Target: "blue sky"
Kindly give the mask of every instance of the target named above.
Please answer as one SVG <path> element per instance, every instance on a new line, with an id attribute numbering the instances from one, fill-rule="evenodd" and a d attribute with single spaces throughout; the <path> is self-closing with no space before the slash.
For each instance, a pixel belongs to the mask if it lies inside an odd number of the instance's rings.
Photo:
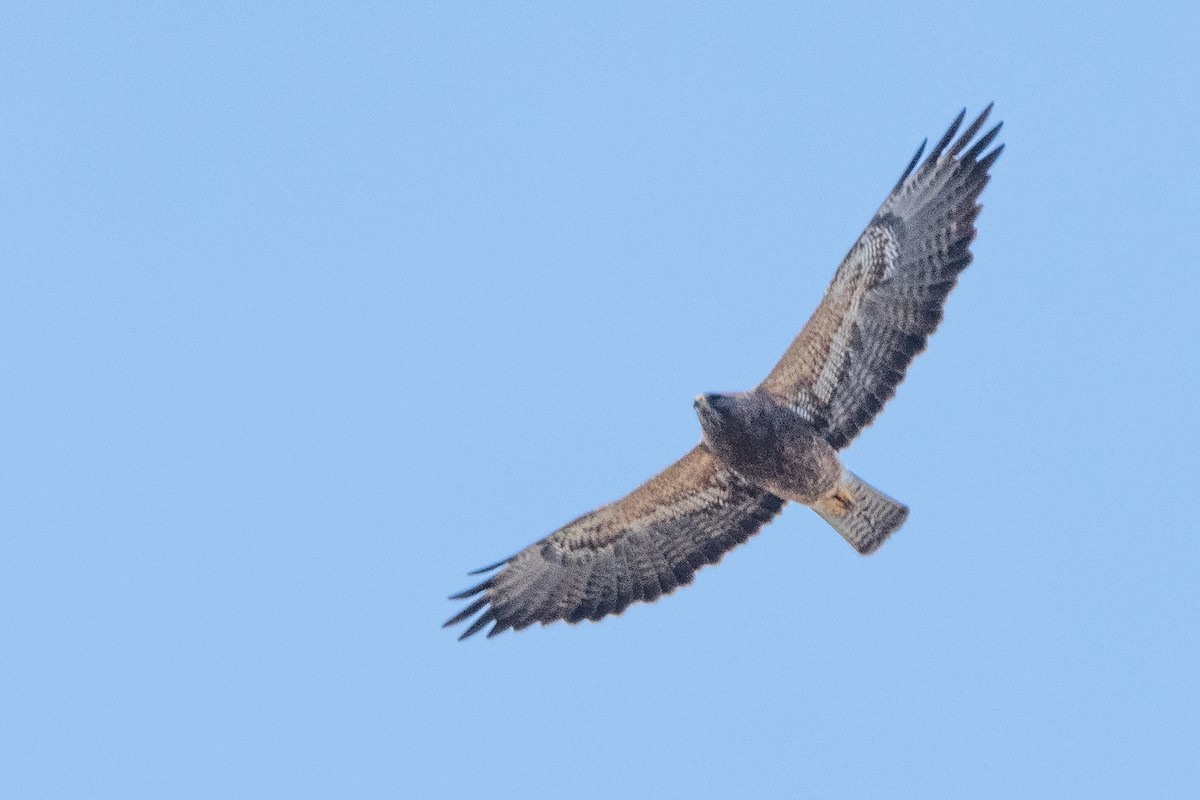
<path id="1" fill-rule="evenodd" d="M 1168 797 L 1200 792 L 1200 579 L 1197 299 L 1198 114 L 1195 4 L 1086 6 L 895 3 L 846 10 L 841 4 L 410 6 L 26 4 L 9 7 L 0 41 L 0 782 L 7 797 L 363 797 Z M 464 643 L 440 628 L 471 569 L 505 556 L 639 483 L 695 444 L 694 394 L 752 387 L 808 317 L 837 264 L 922 140 L 994 99 L 1007 148 L 984 195 L 974 262 L 950 299 L 944 324 L 882 416 L 845 455 L 853 470 L 913 508 L 907 526 L 874 557 L 861 559 L 807 509 L 794 507 L 684 591 L 598 624 L 560 625 Z"/>

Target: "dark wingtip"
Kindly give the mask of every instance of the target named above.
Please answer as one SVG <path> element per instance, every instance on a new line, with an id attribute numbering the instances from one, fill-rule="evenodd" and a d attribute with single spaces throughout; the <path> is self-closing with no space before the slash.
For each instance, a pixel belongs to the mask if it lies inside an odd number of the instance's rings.
<path id="1" fill-rule="evenodd" d="M 928 142 L 928 138 L 925 138 L 919 147 L 900 177 L 892 191 L 895 191 L 900 188 L 919 162 L 921 157 Z"/>
<path id="2" fill-rule="evenodd" d="M 946 146 L 950 143 L 964 120 L 966 111 L 965 106 L 956 117 L 942 137 L 931 151 L 927 159 L 928 162 L 936 162 L 941 155 Z"/>
<path id="3" fill-rule="evenodd" d="M 978 163 L 981 170 L 986 173 L 991 166 L 1001 154 L 1005 148 L 1005 144 L 1002 143 L 982 159 Z"/>
<path id="4" fill-rule="evenodd" d="M 1000 131 L 1003 125 L 1003 122 L 998 123 L 979 139 L 963 157 L 963 159 L 969 161 L 977 159 L 980 154 L 993 141 Z"/>
<path id="5" fill-rule="evenodd" d="M 498 568 L 506 564 L 512 560 L 513 556 L 510 556 L 490 565 L 473 570 L 467 573 L 469 575 L 476 575 L 488 572 Z"/>
<path id="6" fill-rule="evenodd" d="M 960 153 L 979 131 L 989 116 L 991 109 L 990 104 L 961 134 L 948 153 L 949 157 L 957 157 Z"/>
<path id="7" fill-rule="evenodd" d="M 482 597 L 472 603 L 457 614 L 445 622 L 442 626 L 444 628 L 460 623 L 474 614 L 484 607 L 488 602 L 488 597 Z"/>
<path id="8" fill-rule="evenodd" d="M 459 637 L 459 642 L 477 633 L 493 619 L 493 614 L 489 612 L 482 615 L 469 626 Z"/>
<path id="9" fill-rule="evenodd" d="M 452 595 L 447 599 L 454 600 L 459 600 L 466 599 L 486 589 L 490 588 L 493 584 L 493 578 L 489 578 L 475 586 L 458 593 Z"/>

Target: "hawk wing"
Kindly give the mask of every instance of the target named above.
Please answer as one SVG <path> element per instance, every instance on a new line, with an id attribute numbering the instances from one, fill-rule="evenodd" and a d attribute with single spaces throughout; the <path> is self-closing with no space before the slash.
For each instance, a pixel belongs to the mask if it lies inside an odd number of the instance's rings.
<path id="1" fill-rule="evenodd" d="M 964 110 L 918 168 L 924 142 L 876 215 L 841 263 L 819 307 L 760 387 L 807 419 L 836 450 L 845 447 L 871 421 L 895 392 L 913 358 L 920 353 L 941 320 L 944 301 L 972 257 L 969 246 L 976 234 L 974 222 L 982 207 L 976 201 L 989 179 L 988 170 L 1004 148 L 1002 144 L 981 157 L 1002 127 L 998 123 L 964 153 L 964 149 L 979 131 L 991 110 L 991 105 L 951 144 L 965 114 Z"/>
<path id="2" fill-rule="evenodd" d="M 590 512 L 506 560 L 471 574 L 502 568 L 482 583 L 451 598 L 464 599 L 479 595 L 469 606 L 444 624 L 449 627 L 483 611 L 459 638 L 467 638 L 493 622 L 489 637 L 511 628 L 520 630 L 536 622 L 546 624 L 561 619 L 573 623 L 619 613 L 635 601 L 650 602 L 692 581 L 695 570 L 720 560 L 726 552 L 747 540 L 778 513 L 786 501 L 753 485 L 719 463 L 703 443 L 623 499 Z"/>

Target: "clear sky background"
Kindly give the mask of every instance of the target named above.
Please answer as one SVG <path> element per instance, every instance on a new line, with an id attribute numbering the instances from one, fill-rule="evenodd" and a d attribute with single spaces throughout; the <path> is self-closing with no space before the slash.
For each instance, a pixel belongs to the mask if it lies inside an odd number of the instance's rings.
<path id="1" fill-rule="evenodd" d="M 476 5 L 8 4 L 0 41 L 0 796 L 16 798 L 780 798 L 1185 797 L 1200 793 L 1200 537 L 1198 129 L 1196 4 L 892 4 L 568 4 Z M 641 482 L 698 440 L 692 396 L 756 384 L 809 316 L 837 264 L 923 139 L 994 99 L 1007 148 L 986 191 L 973 264 L 950 299 L 945 322 L 891 405 L 845 456 L 852 469 L 913 508 L 907 526 L 874 557 L 862 559 L 808 510 L 796 506 L 677 594 L 598 624 L 561 625 L 461 643 L 439 625 L 461 606 L 444 598 L 470 584 L 464 572 L 505 556 Z"/>

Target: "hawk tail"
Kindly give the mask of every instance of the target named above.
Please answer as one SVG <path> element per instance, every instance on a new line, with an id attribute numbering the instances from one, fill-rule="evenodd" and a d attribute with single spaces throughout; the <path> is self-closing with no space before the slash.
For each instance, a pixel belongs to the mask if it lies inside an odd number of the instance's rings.
<path id="1" fill-rule="evenodd" d="M 880 492 L 847 469 L 843 469 L 840 483 L 833 493 L 813 504 L 812 508 L 863 556 L 874 552 L 888 537 L 902 526 L 910 510 L 906 506 Z"/>

